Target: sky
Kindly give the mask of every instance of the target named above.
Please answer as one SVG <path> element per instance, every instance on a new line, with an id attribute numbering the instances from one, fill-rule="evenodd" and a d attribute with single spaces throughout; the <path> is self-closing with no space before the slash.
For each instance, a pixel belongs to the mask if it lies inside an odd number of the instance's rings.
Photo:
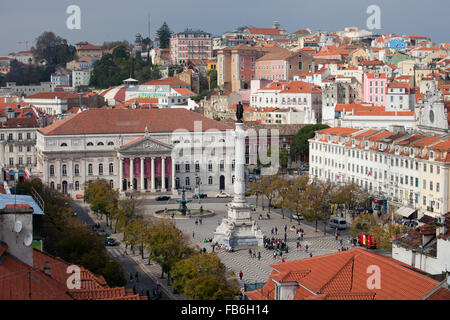
<path id="1" fill-rule="evenodd" d="M 148 35 L 148 17 L 150 13 L 150 22 L 151 38 L 155 37 L 156 30 L 166 21 L 172 32 L 179 32 L 188 27 L 209 32 L 216 36 L 244 25 L 258 27 L 271 27 L 274 21 L 278 21 L 289 33 L 301 29 L 308 28 L 314 31 L 338 31 L 352 25 L 367 30 L 367 20 L 370 15 L 366 12 L 369 5 L 379 5 L 381 14 L 381 29 L 370 30 L 377 34 L 386 33 L 396 33 L 402 35 L 418 34 L 427 36 L 437 43 L 450 42 L 450 0 L 444 0 L 127 0 L 16 0 L 12 1 L 0 0 L 0 55 L 6 55 L 10 53 L 25 50 L 25 41 L 29 41 L 29 48 L 33 45 L 37 37 L 45 31 L 51 31 L 67 40 L 71 45 L 83 40 L 100 45 L 105 41 L 126 40 L 133 42 L 138 31 L 146 38 Z M 66 21 L 71 15 L 65 12 L 70 5 L 78 5 L 81 12 L 81 25 L 79 30 L 67 28 Z"/>

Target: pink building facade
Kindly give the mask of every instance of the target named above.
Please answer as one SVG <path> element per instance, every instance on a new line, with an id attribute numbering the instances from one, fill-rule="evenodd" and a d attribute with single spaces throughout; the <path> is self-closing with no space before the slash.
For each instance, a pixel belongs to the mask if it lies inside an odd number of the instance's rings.
<path id="1" fill-rule="evenodd" d="M 201 31 L 186 30 L 183 32 L 175 33 L 171 35 L 170 43 L 171 63 L 180 65 L 185 63 L 189 60 L 196 59 L 213 59 L 212 43 L 212 39 L 211 34 Z"/>
<path id="2" fill-rule="evenodd" d="M 384 73 L 379 74 L 369 73 L 365 73 L 363 76 L 363 99 L 365 103 L 370 103 L 376 106 L 385 106 L 386 103 L 385 98 L 387 83 L 387 75 Z"/>
<path id="3" fill-rule="evenodd" d="M 262 61 L 257 61 L 255 65 L 255 79 L 258 80 L 284 81 L 288 81 L 288 77 L 287 66 L 288 64 L 286 60 L 264 60 Z"/>

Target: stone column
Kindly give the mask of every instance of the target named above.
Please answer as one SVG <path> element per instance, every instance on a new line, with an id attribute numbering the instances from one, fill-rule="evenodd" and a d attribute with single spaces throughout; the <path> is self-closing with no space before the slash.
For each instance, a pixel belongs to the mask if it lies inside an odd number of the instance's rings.
<path id="1" fill-rule="evenodd" d="M 236 127 L 235 134 L 236 134 L 235 141 L 235 171 L 234 194 L 234 198 L 233 202 L 246 202 L 245 197 L 245 132 L 243 129 L 243 123 L 236 123 Z"/>
<path id="2" fill-rule="evenodd" d="M 171 185 L 172 191 L 174 191 L 176 190 L 175 175 L 175 161 L 173 157 L 171 157 L 171 179 L 172 187 Z"/>
<path id="3" fill-rule="evenodd" d="M 151 157 L 151 192 L 155 192 L 156 191 L 155 188 L 155 157 Z"/>
<path id="4" fill-rule="evenodd" d="M 142 157 L 140 159 L 140 190 L 141 192 L 145 192 L 144 183 L 144 161 L 145 159 L 146 158 Z"/>
<path id="5" fill-rule="evenodd" d="M 130 173 L 129 177 L 131 185 L 131 190 L 134 190 L 134 186 L 133 182 L 134 178 L 134 158 L 132 157 L 130 157 Z"/>
<path id="6" fill-rule="evenodd" d="M 164 192 L 166 191 L 165 174 L 165 161 L 166 157 L 161 157 L 161 187 L 161 191 Z"/>
<path id="7" fill-rule="evenodd" d="M 121 157 L 119 157 L 119 188 L 120 191 L 123 191 L 123 158 Z"/>

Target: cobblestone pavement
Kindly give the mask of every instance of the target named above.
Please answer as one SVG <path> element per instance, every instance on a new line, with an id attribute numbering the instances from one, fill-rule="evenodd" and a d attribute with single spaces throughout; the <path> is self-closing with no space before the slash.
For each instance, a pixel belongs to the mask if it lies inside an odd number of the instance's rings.
<path id="1" fill-rule="evenodd" d="M 283 253 L 282 257 L 287 261 L 308 257 L 311 252 L 313 256 L 328 253 L 337 252 L 341 246 L 334 236 L 329 234 L 324 235 L 323 230 L 318 229 L 315 233 L 315 228 L 302 223 L 298 225 L 297 221 L 290 222 L 289 218 L 282 219 L 281 215 L 271 212 L 271 219 L 258 220 L 259 214 L 266 215 L 266 213 L 259 210 L 252 213 L 252 218 L 256 220 L 264 235 L 269 238 L 284 239 L 284 226 L 287 225 L 287 235 L 288 253 Z M 249 257 L 248 248 L 239 250 L 235 252 L 227 252 L 220 250 L 216 251 L 222 262 L 232 271 L 237 275 L 242 269 L 243 275 L 242 285 L 246 283 L 266 282 L 272 270 L 270 264 L 276 262 L 281 262 L 281 257 L 273 258 L 273 250 L 269 250 L 262 247 L 255 247 L 250 249 L 261 252 L 261 260 Z M 213 251 L 210 242 L 205 243 L 204 239 L 213 238 L 214 232 L 217 227 L 225 216 L 225 204 L 207 204 L 203 204 L 204 209 L 209 209 L 215 212 L 214 216 L 206 217 L 202 219 L 202 224 L 195 225 L 195 218 L 187 219 L 175 219 L 176 225 L 191 238 L 192 244 L 197 245 L 200 249 L 205 248 L 209 252 Z M 304 237 L 301 249 L 296 249 L 297 234 L 289 229 L 292 225 L 304 229 Z M 145 212 L 148 214 L 165 207 L 163 206 L 147 206 Z M 348 237 L 343 236 L 343 246 L 349 246 Z M 272 235 L 271 233 L 272 227 L 277 227 L 279 233 Z M 193 203 L 187 205 L 192 208 L 196 208 L 199 204 Z M 304 250 L 305 244 L 308 244 L 309 248 L 308 253 Z"/>

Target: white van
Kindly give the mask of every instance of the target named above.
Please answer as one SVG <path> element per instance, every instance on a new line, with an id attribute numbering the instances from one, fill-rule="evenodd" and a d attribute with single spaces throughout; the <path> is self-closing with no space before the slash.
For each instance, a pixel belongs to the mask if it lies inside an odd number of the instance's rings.
<path id="1" fill-rule="evenodd" d="M 347 228 L 347 224 L 345 219 L 342 217 L 331 217 L 329 221 L 329 227 L 337 229 L 345 229 Z"/>

